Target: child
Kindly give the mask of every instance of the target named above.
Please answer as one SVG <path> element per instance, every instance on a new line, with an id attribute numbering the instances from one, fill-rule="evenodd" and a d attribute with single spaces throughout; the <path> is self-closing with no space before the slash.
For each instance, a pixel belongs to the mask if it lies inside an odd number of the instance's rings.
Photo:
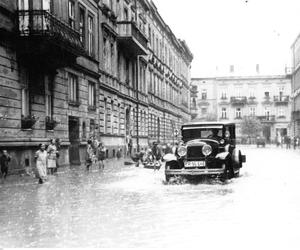
<path id="1" fill-rule="evenodd" d="M 36 167 L 38 172 L 39 178 L 39 184 L 44 184 L 42 183 L 46 180 L 47 174 L 47 155 L 48 155 L 45 149 L 45 144 L 40 144 L 39 146 L 39 150 L 37 151 L 35 155 Z"/>
<path id="2" fill-rule="evenodd" d="M 10 162 L 11 158 L 7 151 L 8 150 L 3 150 L 2 155 L 0 158 L 1 171 L 3 179 L 6 179 L 6 177 L 8 173 L 8 163 Z"/>

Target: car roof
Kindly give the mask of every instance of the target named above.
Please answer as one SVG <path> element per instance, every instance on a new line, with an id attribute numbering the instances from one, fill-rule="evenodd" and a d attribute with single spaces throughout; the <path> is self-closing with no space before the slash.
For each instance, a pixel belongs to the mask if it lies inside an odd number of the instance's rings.
<path id="1" fill-rule="evenodd" d="M 207 126 L 207 125 L 211 127 L 215 126 L 217 127 L 222 126 L 235 125 L 235 123 L 229 122 L 217 122 L 213 121 L 215 122 L 191 122 L 185 123 L 181 126 L 183 127 L 196 126 Z"/>

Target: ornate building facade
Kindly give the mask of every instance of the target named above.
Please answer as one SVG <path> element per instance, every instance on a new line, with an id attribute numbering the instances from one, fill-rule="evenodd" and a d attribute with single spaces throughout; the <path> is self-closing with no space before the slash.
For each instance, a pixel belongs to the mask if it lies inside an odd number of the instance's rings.
<path id="1" fill-rule="evenodd" d="M 269 141 L 274 141 L 277 134 L 283 135 L 292 135 L 291 126 L 291 80 L 289 75 L 284 75 L 280 76 L 252 76 L 248 77 L 244 76 L 239 77 L 237 76 L 212 78 L 192 78 L 192 91 L 191 108 L 194 120 L 210 120 L 235 122 L 237 125 L 237 136 L 242 138 L 240 124 L 244 116 L 255 116 L 260 120 L 263 126 L 262 135 Z M 198 94 L 193 96 L 193 92 Z"/>
<path id="2" fill-rule="evenodd" d="M 130 141 L 135 150 L 144 149 L 152 141 L 169 142 L 173 140 L 174 132 L 182 122 L 190 120 L 189 90 L 190 68 L 193 56 L 185 42 L 176 38 L 159 14 L 153 2 L 142 0 L 27 0 L 12 1 L 5 0 L 0 3 L 0 147 L 8 149 L 13 157 L 13 164 L 15 171 L 33 164 L 33 154 L 39 143 L 46 142 L 51 138 L 60 138 L 62 142 L 61 156 L 59 160 L 61 164 L 80 164 L 85 160 L 84 150 L 88 137 L 94 136 L 103 142 L 107 149 L 107 157 L 113 157 L 119 149 L 125 154 L 126 147 Z"/>

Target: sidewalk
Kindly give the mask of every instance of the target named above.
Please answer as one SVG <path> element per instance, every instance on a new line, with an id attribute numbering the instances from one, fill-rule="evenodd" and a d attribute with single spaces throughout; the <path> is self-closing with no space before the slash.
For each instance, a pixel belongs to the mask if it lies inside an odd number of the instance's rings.
<path id="1" fill-rule="evenodd" d="M 30 169 L 28 174 L 24 172 L 20 174 L 20 173 L 9 173 L 5 181 L 4 182 L 15 182 L 19 181 L 26 182 L 36 178 L 35 175 L 35 167 L 34 167 Z M 104 160 L 104 163 L 105 169 L 113 168 L 114 166 L 119 165 L 125 166 L 128 165 L 133 165 L 134 163 L 131 159 L 130 157 L 123 157 L 119 159 L 115 158 L 111 158 Z M 61 167 L 59 167 L 57 173 L 53 175 L 61 175 L 65 174 L 71 170 L 84 171 L 86 171 L 86 167 L 84 163 L 80 165 L 65 165 Z M 3 181 L 1 178 L 0 181 L 0 185 L 1 183 L 2 185 Z M 91 169 L 97 168 L 94 166 Z"/>

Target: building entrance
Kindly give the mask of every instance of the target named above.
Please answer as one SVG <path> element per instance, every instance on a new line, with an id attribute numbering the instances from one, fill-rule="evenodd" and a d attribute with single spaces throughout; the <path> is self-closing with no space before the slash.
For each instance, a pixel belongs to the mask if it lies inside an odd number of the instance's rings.
<path id="1" fill-rule="evenodd" d="M 79 118 L 77 117 L 69 116 L 69 121 L 68 125 L 69 129 L 69 139 L 70 143 L 69 154 L 69 158 L 70 164 L 79 165 L 81 164 L 80 159 L 80 153 L 79 149 L 80 145 L 79 130 Z"/>

